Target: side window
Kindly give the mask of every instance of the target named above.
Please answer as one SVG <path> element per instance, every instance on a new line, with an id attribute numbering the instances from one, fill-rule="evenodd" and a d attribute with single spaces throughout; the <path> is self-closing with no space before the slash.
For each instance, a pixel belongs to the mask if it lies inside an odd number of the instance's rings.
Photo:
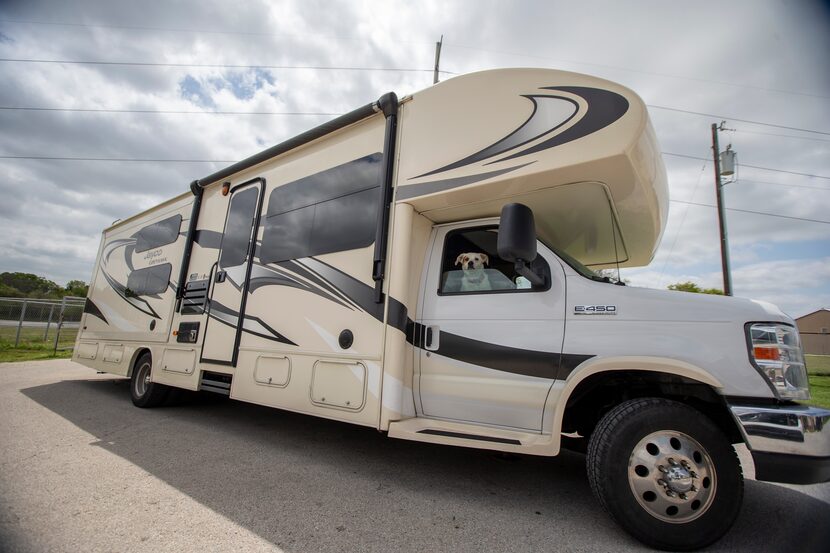
<path id="1" fill-rule="evenodd" d="M 137 296 L 161 294 L 167 289 L 171 273 L 172 267 L 170 263 L 166 263 L 132 271 L 128 277 L 126 295 L 131 296 Z"/>
<path id="2" fill-rule="evenodd" d="M 539 254 L 531 266 L 537 273 L 545 276 L 546 286 L 534 288 L 526 278 L 516 273 L 514 264 L 500 258 L 497 251 L 498 227 L 490 226 L 458 230 L 448 233 L 445 239 L 441 265 L 440 295 L 450 295 L 488 293 L 518 293 L 548 290 L 550 281 L 550 271 L 547 263 Z"/>
<path id="3" fill-rule="evenodd" d="M 378 208 L 382 154 L 376 153 L 278 187 L 270 192 L 260 255 L 262 263 L 271 263 L 322 254 L 366 247 L 374 243 Z"/>
<path id="4" fill-rule="evenodd" d="M 142 228 L 136 234 L 136 241 L 135 252 L 138 253 L 163 246 L 172 243 L 176 241 L 178 237 L 182 220 L 182 215 L 176 215 Z"/>
<path id="5" fill-rule="evenodd" d="M 257 186 L 235 193 L 232 197 L 223 238 L 219 263 L 220 268 L 234 267 L 240 265 L 246 261 L 250 245 L 253 223 L 256 213 L 256 209 L 259 192 Z"/>

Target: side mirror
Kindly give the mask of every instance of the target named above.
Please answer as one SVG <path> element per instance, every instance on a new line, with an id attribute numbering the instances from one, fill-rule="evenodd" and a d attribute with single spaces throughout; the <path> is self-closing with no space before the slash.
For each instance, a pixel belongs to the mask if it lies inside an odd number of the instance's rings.
<path id="1" fill-rule="evenodd" d="M 506 205 L 502 208 L 497 246 L 499 256 L 504 260 L 514 262 L 516 272 L 528 279 L 533 286 L 543 286 L 545 282 L 544 278 L 534 272 L 528 265 L 537 257 L 536 247 L 537 243 L 534 218 L 532 210 L 525 205 L 516 203 Z"/>

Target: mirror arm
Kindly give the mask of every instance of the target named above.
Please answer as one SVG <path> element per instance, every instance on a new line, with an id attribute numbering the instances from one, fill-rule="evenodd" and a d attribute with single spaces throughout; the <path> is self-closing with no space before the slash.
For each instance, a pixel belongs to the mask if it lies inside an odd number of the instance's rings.
<path id="1" fill-rule="evenodd" d="M 515 262 L 515 271 L 529 281 L 533 287 L 541 287 L 545 285 L 545 279 L 531 269 L 529 265 L 524 260 L 518 259 Z"/>

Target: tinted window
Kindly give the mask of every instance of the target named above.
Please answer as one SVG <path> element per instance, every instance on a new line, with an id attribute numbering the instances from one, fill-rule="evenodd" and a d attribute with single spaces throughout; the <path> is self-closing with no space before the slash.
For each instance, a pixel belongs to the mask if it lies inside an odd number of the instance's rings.
<path id="1" fill-rule="evenodd" d="M 223 238 L 219 266 L 225 268 L 238 266 L 246 261 L 249 249 L 259 192 L 259 187 L 252 187 L 233 194 L 230 205 Z"/>
<path id="2" fill-rule="evenodd" d="M 176 241 L 179 233 L 182 219 L 181 215 L 174 216 L 140 229 L 136 235 L 136 242 L 135 251 L 140 252 L 159 247 L 172 243 Z"/>
<path id="3" fill-rule="evenodd" d="M 380 172 L 382 157 L 380 153 L 373 154 L 276 188 L 270 193 L 260 258 L 264 263 L 268 263 L 366 247 L 374 242 L 380 190 Z"/>
<path id="4" fill-rule="evenodd" d="M 449 232 L 445 240 L 444 251 L 442 258 L 440 294 L 463 294 L 497 292 L 529 292 L 547 289 L 548 285 L 538 288 L 533 288 L 528 280 L 516 272 L 514 263 L 501 259 L 497 251 L 498 227 L 479 227 Z M 540 254 L 530 266 L 537 274 L 544 275 L 546 283 L 550 282 L 549 267 Z"/>
<path id="5" fill-rule="evenodd" d="M 159 294 L 164 292 L 168 286 L 172 268 L 171 264 L 166 263 L 132 271 L 128 277 L 126 295 L 136 296 Z"/>

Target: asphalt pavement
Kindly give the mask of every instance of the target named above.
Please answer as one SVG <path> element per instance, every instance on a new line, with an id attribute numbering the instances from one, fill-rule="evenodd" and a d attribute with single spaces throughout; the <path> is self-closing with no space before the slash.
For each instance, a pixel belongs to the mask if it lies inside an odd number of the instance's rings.
<path id="1" fill-rule="evenodd" d="M 601 511 L 589 490 L 582 455 L 568 453 L 549 459 L 392 440 L 373 430 L 232 401 L 191 394 L 178 405 L 144 410 L 131 406 L 127 380 L 95 372 L 67 360 L 0 364 L 0 552 L 83 551 L 239 551 L 334 552 L 631 551 L 648 551 L 622 531 Z M 747 480 L 743 511 L 730 533 L 707 551 L 830 552 L 830 485 L 782 486 Z"/>

